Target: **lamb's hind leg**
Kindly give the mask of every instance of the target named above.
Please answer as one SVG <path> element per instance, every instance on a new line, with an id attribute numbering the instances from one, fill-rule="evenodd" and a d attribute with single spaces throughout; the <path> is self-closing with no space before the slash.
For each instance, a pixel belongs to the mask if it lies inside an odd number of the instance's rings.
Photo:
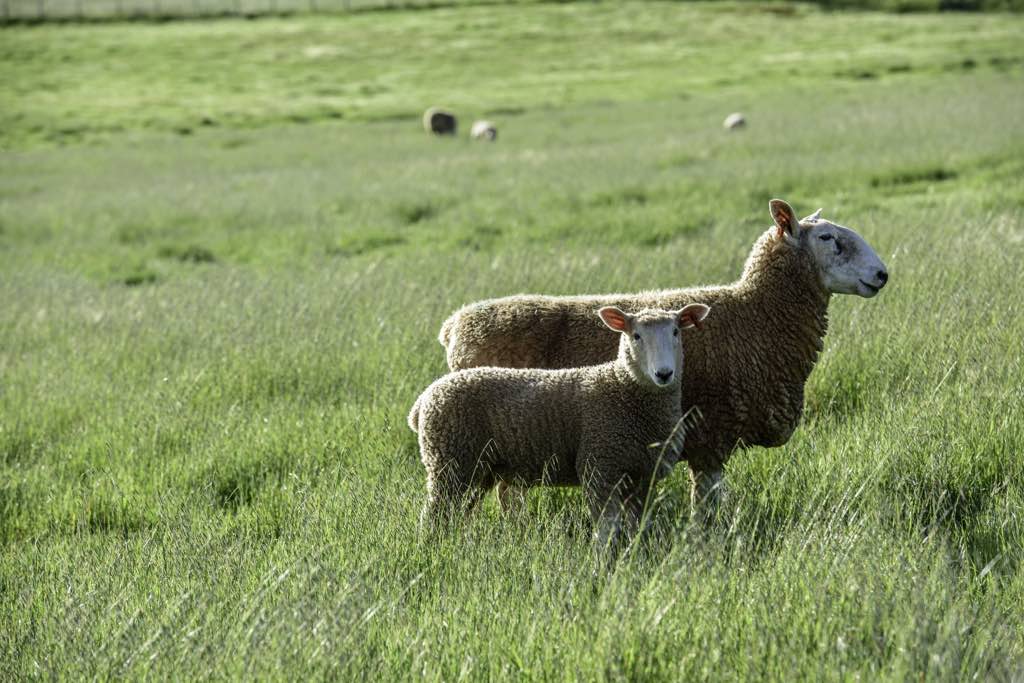
<path id="1" fill-rule="evenodd" d="M 427 481 L 427 498 L 420 516 L 420 531 L 430 534 L 450 526 L 456 519 L 459 512 L 469 503 L 475 502 L 472 497 L 473 491 L 469 483 L 449 468 L 438 472 L 428 472 Z"/>

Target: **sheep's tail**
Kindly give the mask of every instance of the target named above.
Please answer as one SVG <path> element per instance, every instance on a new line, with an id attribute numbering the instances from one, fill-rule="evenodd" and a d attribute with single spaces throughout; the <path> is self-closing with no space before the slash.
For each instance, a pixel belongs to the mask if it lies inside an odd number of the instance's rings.
<path id="1" fill-rule="evenodd" d="M 447 349 L 451 341 L 459 315 L 458 311 L 447 319 L 444 322 L 441 327 L 438 338 L 441 345 Z"/>
<path id="2" fill-rule="evenodd" d="M 414 403 L 407 418 L 408 425 L 414 433 L 418 433 L 419 429 L 418 421 L 419 423 L 420 402 L 422 394 Z"/>

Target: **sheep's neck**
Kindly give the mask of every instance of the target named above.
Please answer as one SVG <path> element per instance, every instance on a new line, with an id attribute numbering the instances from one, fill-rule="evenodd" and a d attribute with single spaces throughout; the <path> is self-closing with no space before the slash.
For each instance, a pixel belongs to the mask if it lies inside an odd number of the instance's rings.
<path id="1" fill-rule="evenodd" d="M 738 290 L 748 314 L 753 319 L 753 329 L 763 330 L 762 343 L 765 351 L 777 360 L 774 366 L 794 379 L 802 381 L 808 377 L 823 346 L 823 339 L 827 330 L 827 312 L 830 294 L 821 284 L 815 267 L 806 253 L 776 242 L 769 238 L 761 241 L 749 260 Z"/>

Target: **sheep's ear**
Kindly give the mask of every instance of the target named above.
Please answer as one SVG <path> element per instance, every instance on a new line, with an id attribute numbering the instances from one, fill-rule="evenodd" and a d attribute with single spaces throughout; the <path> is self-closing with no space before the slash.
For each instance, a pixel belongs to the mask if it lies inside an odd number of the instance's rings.
<path id="1" fill-rule="evenodd" d="M 630 332 L 632 328 L 632 317 L 616 307 L 612 306 L 600 308 L 597 312 L 606 326 L 615 331 L 626 333 Z"/>
<path id="2" fill-rule="evenodd" d="M 769 201 L 770 212 L 777 229 L 777 238 L 793 242 L 796 239 L 800 225 L 792 208 L 786 201 L 779 199 L 773 199 Z"/>
<path id="3" fill-rule="evenodd" d="M 696 327 L 698 329 L 702 329 L 702 321 L 706 318 L 710 311 L 710 306 L 698 303 L 694 303 L 686 306 L 678 311 L 676 315 L 678 326 L 683 329 Z"/>
<path id="4" fill-rule="evenodd" d="M 815 212 L 808 216 L 804 218 L 801 222 L 815 222 L 820 220 L 820 216 L 823 209 L 819 207 Z"/>

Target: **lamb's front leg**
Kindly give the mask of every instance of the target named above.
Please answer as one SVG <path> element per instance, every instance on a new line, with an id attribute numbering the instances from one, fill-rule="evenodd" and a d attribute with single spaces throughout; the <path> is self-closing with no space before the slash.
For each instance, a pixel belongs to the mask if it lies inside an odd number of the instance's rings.
<path id="1" fill-rule="evenodd" d="M 603 473 L 590 459 L 581 458 L 577 470 L 584 497 L 588 507 L 593 528 L 594 540 L 598 551 L 602 552 L 616 541 L 620 528 L 619 511 L 621 507 L 616 500 L 608 500 L 614 492 L 614 486 L 609 486 Z"/>
<path id="2" fill-rule="evenodd" d="M 723 469 L 721 465 L 713 466 L 702 465 L 691 462 L 690 467 L 691 491 L 691 519 L 702 524 L 708 524 L 716 518 L 720 507 L 723 490 Z"/>
<path id="3" fill-rule="evenodd" d="M 588 496 L 588 501 L 604 501 L 603 505 L 591 503 L 591 514 L 594 521 L 594 538 L 596 547 L 599 553 L 604 553 L 606 558 L 610 563 L 617 559 L 630 542 L 636 538 L 640 528 L 644 506 L 644 491 L 636 490 L 627 495 L 623 495 L 623 486 L 616 486 L 611 494 L 594 493 Z"/>
<path id="4" fill-rule="evenodd" d="M 519 514 L 525 509 L 526 503 L 526 491 L 525 487 L 511 483 L 502 482 L 498 482 L 496 493 L 499 505 L 500 512 L 504 515 Z"/>
<path id="5" fill-rule="evenodd" d="M 594 528 L 594 539 L 596 551 L 610 564 L 618 557 L 623 533 L 623 512 L 622 501 L 616 496 L 603 496 L 604 502 L 599 502 L 602 496 L 596 492 L 587 496 Z"/>
<path id="6" fill-rule="evenodd" d="M 584 493 L 588 506 L 594 530 L 593 534 L 596 551 L 601 562 L 607 568 L 611 567 L 620 554 L 629 535 L 635 531 L 637 520 L 633 519 L 632 511 L 628 501 L 623 498 L 620 482 L 610 482 L 598 473 L 587 483 L 583 484 Z"/>

